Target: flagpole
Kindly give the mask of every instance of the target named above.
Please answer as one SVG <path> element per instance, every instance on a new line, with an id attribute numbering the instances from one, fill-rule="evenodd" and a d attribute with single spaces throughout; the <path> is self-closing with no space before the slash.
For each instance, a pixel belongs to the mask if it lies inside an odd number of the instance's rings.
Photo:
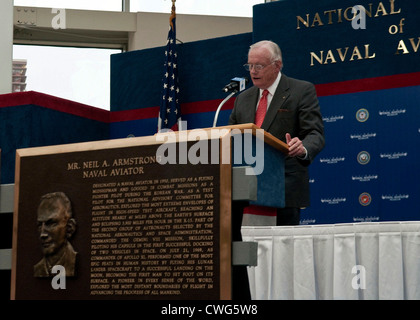
<path id="1" fill-rule="evenodd" d="M 175 5 L 176 0 L 172 0 L 172 2 L 171 15 L 169 19 L 171 27 L 172 27 L 172 29 L 174 28 L 173 21 L 173 20 L 176 16 L 176 12 Z"/>
<path id="2" fill-rule="evenodd" d="M 172 7 L 169 20 L 170 28 L 169 28 L 167 41 L 165 49 L 165 54 L 164 73 L 162 79 L 162 89 L 161 102 L 158 121 L 158 133 L 162 130 L 171 129 L 175 131 L 179 131 L 179 124 L 181 121 L 180 105 L 178 100 L 179 86 L 178 81 L 176 39 L 176 32 L 175 25 L 176 15 L 175 4 L 176 0 L 172 0 Z"/>
<path id="3" fill-rule="evenodd" d="M 175 4 L 176 0 L 172 0 L 171 15 L 169 19 L 170 21 L 170 25 L 172 29 L 174 29 L 174 25 L 173 22 L 176 17 L 176 9 Z M 182 130 L 182 122 L 180 116 L 177 121 L 178 125 L 178 130 Z M 176 36 L 174 40 L 176 44 Z"/>

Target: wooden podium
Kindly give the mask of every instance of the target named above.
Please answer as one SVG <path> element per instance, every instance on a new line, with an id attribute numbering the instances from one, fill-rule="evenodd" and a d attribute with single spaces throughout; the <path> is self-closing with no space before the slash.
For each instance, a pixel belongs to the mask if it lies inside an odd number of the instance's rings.
<path id="1" fill-rule="evenodd" d="M 245 246 L 232 247 L 231 210 L 233 201 L 248 200 L 252 203 L 278 207 L 284 206 L 284 154 L 288 149 L 287 145 L 252 124 L 163 133 L 151 136 L 22 149 L 16 151 L 15 205 L 13 234 L 11 299 L 115 299 L 224 300 L 232 298 L 232 264 L 247 264 L 247 253 L 239 252 Z M 68 234 L 67 241 L 76 253 L 75 274 L 68 276 L 65 268 L 51 269 L 55 252 L 52 248 L 53 226 L 47 233 L 44 221 L 38 217 L 42 211 L 45 216 L 45 206 L 41 208 L 40 199 L 58 193 L 67 195 L 71 203 L 72 218 L 76 221 L 74 232 Z M 35 272 L 35 266 L 44 265 L 45 277 Z M 40 230 L 44 230 L 41 244 Z M 63 261 L 63 257 L 54 257 L 59 261 Z"/>

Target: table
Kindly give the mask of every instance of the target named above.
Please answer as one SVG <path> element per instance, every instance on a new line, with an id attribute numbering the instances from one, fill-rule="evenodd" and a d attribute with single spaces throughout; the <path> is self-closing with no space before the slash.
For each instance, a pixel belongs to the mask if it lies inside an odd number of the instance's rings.
<path id="1" fill-rule="evenodd" d="M 420 221 L 399 221 L 395 222 L 379 222 L 321 225 L 278 226 L 242 226 L 243 241 L 258 241 L 258 267 L 248 267 L 251 297 L 256 300 L 278 300 L 289 299 L 306 300 L 310 299 L 325 300 L 387 300 L 420 299 Z"/>

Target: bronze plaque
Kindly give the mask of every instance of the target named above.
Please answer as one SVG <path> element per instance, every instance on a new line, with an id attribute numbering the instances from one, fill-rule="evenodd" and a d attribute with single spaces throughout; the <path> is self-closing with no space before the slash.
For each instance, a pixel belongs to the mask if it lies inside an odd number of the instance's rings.
<path id="1" fill-rule="evenodd" d="M 17 150 L 11 299 L 230 299 L 230 204 L 231 166 L 211 163 L 211 140 L 208 140 L 208 160 L 201 163 L 161 164 L 156 152 L 162 143 L 157 143 L 155 137 L 145 137 Z M 186 150 L 194 149 L 195 141 L 185 141 Z"/>

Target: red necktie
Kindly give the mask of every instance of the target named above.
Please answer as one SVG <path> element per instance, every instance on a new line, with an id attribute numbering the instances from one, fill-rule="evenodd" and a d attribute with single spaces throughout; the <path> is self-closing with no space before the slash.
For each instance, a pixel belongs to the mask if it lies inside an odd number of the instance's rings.
<path id="1" fill-rule="evenodd" d="M 262 96 L 259 102 L 255 116 L 255 124 L 260 127 L 261 127 L 262 124 L 267 110 L 267 96 L 269 92 L 268 90 L 264 90 L 262 94 Z"/>

